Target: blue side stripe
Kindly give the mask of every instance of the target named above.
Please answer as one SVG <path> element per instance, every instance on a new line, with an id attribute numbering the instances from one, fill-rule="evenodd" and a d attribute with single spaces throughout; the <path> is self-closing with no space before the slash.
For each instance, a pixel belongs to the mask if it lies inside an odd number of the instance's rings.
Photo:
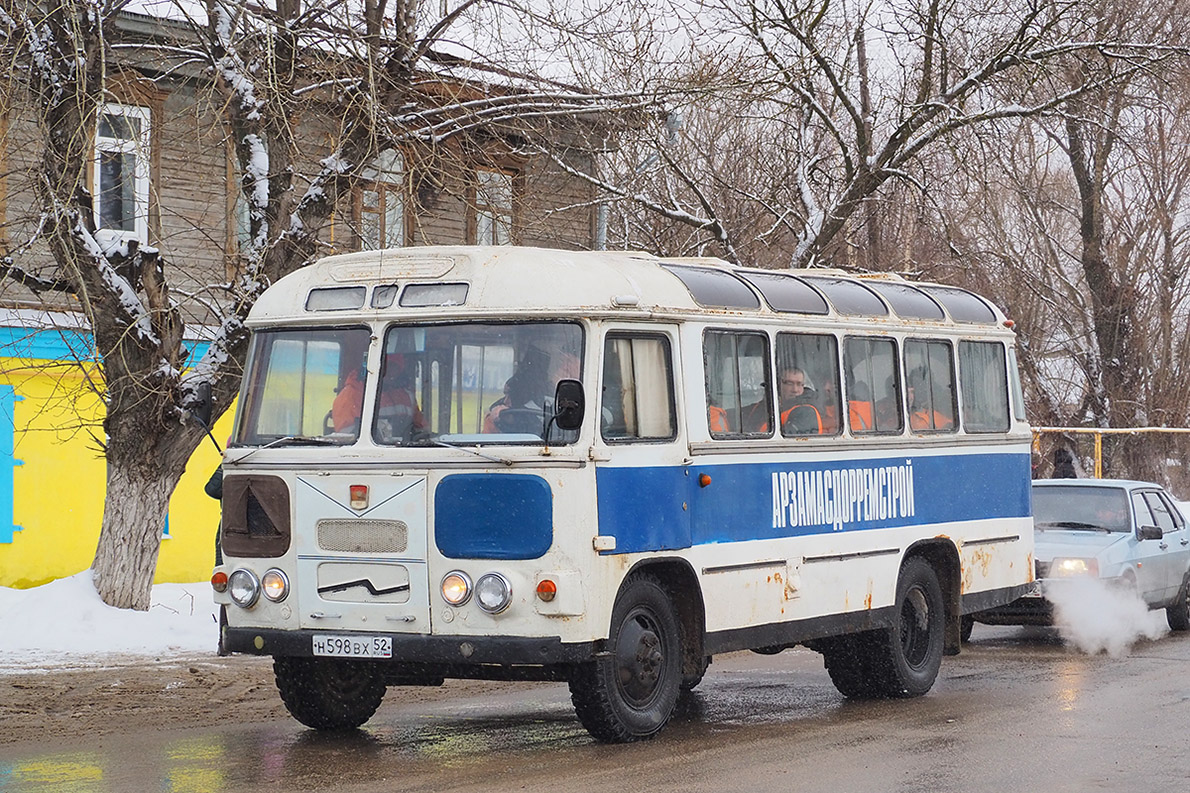
<path id="1" fill-rule="evenodd" d="M 93 339 L 89 333 L 83 331 L 59 329 L 32 329 L 17 327 L 0 327 L 0 357 L 29 358 L 39 360 L 65 361 L 74 360 L 94 360 L 95 354 Z M 186 340 L 182 342 L 189 352 L 187 365 L 194 365 L 207 350 L 210 343 Z"/>
<path id="2" fill-rule="evenodd" d="M 773 462 L 697 465 L 688 467 L 602 468 L 596 473 L 600 534 L 616 536 L 616 553 L 682 548 L 695 545 L 813 535 L 824 533 L 999 518 L 1026 517 L 1031 514 L 1029 454 L 958 454 L 942 456 L 904 456 L 884 459 L 777 463 Z M 704 488 L 697 484 L 701 474 L 709 475 L 712 483 Z"/>

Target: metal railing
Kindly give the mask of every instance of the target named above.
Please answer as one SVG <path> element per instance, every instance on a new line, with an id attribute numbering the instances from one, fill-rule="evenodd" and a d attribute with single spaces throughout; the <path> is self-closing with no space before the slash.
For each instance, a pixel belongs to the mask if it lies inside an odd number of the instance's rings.
<path id="1" fill-rule="evenodd" d="M 1047 433 L 1067 435 L 1092 435 L 1094 442 L 1094 478 L 1102 478 L 1103 472 L 1103 436 L 1108 435 L 1129 435 L 1160 434 L 1165 435 L 1190 434 L 1190 428 L 1149 427 L 1127 428 L 1052 427 L 1051 427 L 1033 427 L 1033 447 L 1035 452 L 1040 453 L 1040 440 L 1042 435 Z"/>

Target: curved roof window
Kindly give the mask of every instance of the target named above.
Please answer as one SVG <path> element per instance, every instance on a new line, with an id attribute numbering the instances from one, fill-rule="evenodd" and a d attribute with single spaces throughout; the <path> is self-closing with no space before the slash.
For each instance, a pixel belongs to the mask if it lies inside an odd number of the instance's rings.
<path id="1" fill-rule="evenodd" d="M 942 303 L 953 320 L 959 322 L 989 324 L 996 324 L 997 314 L 984 299 L 970 292 L 958 288 L 932 285 L 922 285 L 921 289 Z"/>
<path id="2" fill-rule="evenodd" d="M 905 283 L 872 281 L 865 284 L 882 296 L 898 316 L 905 318 L 943 321 L 946 317 L 940 305 L 928 295 L 914 286 Z"/>
<path id="3" fill-rule="evenodd" d="M 724 308 L 757 309 L 760 305 L 759 299 L 742 281 L 729 272 L 715 269 L 666 264 L 662 264 L 663 268 L 671 272 L 681 280 L 698 304 L 705 307 Z"/>
<path id="4" fill-rule="evenodd" d="M 841 278 L 825 276 L 805 277 L 804 280 L 822 291 L 839 314 L 854 316 L 887 316 L 889 312 L 887 307 L 877 295 L 865 286 L 857 282 Z"/>
<path id="5" fill-rule="evenodd" d="M 791 275 L 771 272 L 737 271 L 737 275 L 751 283 L 762 295 L 772 310 L 785 313 L 814 314 L 824 315 L 830 312 L 826 299 L 802 280 Z"/>

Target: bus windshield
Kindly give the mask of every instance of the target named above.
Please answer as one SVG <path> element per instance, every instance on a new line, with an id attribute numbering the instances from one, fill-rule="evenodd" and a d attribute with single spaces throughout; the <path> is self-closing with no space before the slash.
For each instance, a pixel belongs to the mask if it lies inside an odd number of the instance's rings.
<path id="1" fill-rule="evenodd" d="M 575 433 L 564 433 L 550 426 L 555 388 L 560 379 L 581 379 L 583 332 L 577 323 L 474 323 L 392 327 L 386 334 L 372 435 L 376 444 L 419 444 L 431 439 L 444 443 L 540 443 L 549 428 L 550 443 L 571 443 Z"/>
<path id="2" fill-rule="evenodd" d="M 307 328 L 258 332 L 254 340 L 241 421 L 233 441 L 239 445 L 350 445 L 367 433 L 375 444 L 394 446 L 440 444 L 541 443 L 548 430 L 550 443 L 571 443 L 577 434 L 552 428 L 553 396 L 559 379 L 580 379 L 584 333 L 578 324 L 563 322 L 471 323 L 392 327 L 384 334 L 379 366 L 368 367 L 367 353 L 372 331 L 365 328 Z M 368 377 L 376 378 L 375 389 L 368 389 Z"/>

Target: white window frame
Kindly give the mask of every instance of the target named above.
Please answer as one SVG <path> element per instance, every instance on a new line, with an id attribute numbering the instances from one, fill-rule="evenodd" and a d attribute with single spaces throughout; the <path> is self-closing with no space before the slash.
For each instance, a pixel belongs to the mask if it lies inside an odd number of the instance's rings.
<path id="1" fill-rule="evenodd" d="M 148 240 L 148 226 L 150 179 L 151 113 L 148 107 L 108 103 L 99 108 L 100 117 L 110 115 L 137 119 L 140 123 L 139 135 L 133 138 L 113 138 L 100 135 L 100 124 L 96 124 L 96 135 L 92 165 L 92 187 L 94 222 L 97 229 L 97 236 L 102 240 L 124 241 L 135 240 L 146 244 Z M 111 229 L 102 227 L 103 192 L 101 188 L 101 167 L 103 154 L 134 154 L 133 187 L 134 213 L 132 230 Z"/>
<path id="2" fill-rule="evenodd" d="M 475 176 L 475 245 L 513 245 L 514 220 L 513 205 L 515 200 L 516 180 L 515 174 L 501 169 L 485 169 L 476 169 Z M 500 188 L 506 189 L 507 205 L 495 203 L 491 199 L 497 196 Z M 491 188 L 490 183 L 498 183 L 496 191 Z"/>
<path id="3" fill-rule="evenodd" d="M 398 149 L 385 149 L 362 174 L 363 183 L 360 187 L 356 207 L 357 239 L 361 251 L 405 246 L 407 241 L 408 179 L 404 156 Z M 365 215 L 375 216 L 379 239 L 373 240 L 364 237 Z M 365 206 L 364 197 L 370 192 L 376 195 L 376 206 Z M 399 202 L 399 207 L 394 208 L 393 201 Z"/>

